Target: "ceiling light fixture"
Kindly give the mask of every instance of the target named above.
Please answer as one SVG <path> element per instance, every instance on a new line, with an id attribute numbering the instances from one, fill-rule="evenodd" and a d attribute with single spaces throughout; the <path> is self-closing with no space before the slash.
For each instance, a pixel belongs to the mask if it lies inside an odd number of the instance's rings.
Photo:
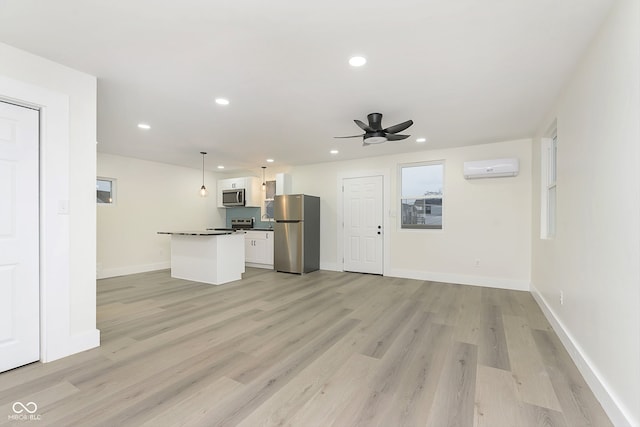
<path id="1" fill-rule="evenodd" d="M 262 170 L 262 190 L 265 191 L 266 189 L 265 172 L 266 166 L 261 166 Z"/>
<path id="2" fill-rule="evenodd" d="M 426 142 L 426 138 L 422 137 L 418 138 L 416 140 L 417 143 L 422 143 Z"/>
<path id="3" fill-rule="evenodd" d="M 229 100 L 224 98 L 216 98 L 215 100 L 216 104 L 221 105 L 229 105 Z"/>
<path id="4" fill-rule="evenodd" d="M 269 163 L 273 163 L 274 161 L 275 160 L 270 158 L 265 160 Z"/>
<path id="5" fill-rule="evenodd" d="M 217 168 L 219 169 L 223 169 L 226 168 L 222 165 L 218 165 Z"/>
<path id="6" fill-rule="evenodd" d="M 151 128 L 150 125 L 144 123 L 140 123 L 136 126 L 138 126 L 138 128 L 147 130 Z"/>
<path id="7" fill-rule="evenodd" d="M 330 154 L 334 154 L 334 155 L 339 153 L 339 151 L 334 149 L 332 150 L 330 150 Z"/>
<path id="8" fill-rule="evenodd" d="M 200 153 L 202 156 L 202 185 L 200 189 L 200 195 L 201 197 L 205 197 L 208 195 L 208 191 L 205 186 L 204 181 L 204 164 L 206 152 L 200 152 Z"/>
<path id="9" fill-rule="evenodd" d="M 367 61 L 366 58 L 365 58 L 361 56 L 354 56 L 349 59 L 349 64 L 353 67 L 360 67 L 366 64 Z"/>

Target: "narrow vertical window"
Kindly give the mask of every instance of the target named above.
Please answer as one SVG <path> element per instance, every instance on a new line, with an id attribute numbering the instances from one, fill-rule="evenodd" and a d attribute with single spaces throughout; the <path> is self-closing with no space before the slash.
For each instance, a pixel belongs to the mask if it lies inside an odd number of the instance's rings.
<path id="1" fill-rule="evenodd" d="M 97 200 L 97 204 L 102 205 L 113 205 L 115 202 L 115 179 L 107 178 L 97 178 L 96 182 Z"/>

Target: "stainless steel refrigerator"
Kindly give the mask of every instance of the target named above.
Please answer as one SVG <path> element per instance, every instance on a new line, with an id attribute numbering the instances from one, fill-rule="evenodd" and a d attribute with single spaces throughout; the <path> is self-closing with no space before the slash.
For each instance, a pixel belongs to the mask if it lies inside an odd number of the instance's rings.
<path id="1" fill-rule="evenodd" d="M 303 274 L 319 269 L 320 247 L 320 198 L 302 194 L 276 195 L 274 202 L 274 217 L 275 221 L 274 236 L 274 267 L 276 271 Z"/>

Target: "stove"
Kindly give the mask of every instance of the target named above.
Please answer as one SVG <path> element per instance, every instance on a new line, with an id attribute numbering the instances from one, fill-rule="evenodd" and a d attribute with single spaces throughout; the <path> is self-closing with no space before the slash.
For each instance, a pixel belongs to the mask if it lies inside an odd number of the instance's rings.
<path id="1" fill-rule="evenodd" d="M 240 231 L 250 229 L 254 227 L 254 218 L 231 218 L 231 228 L 214 228 L 214 230 L 219 231 Z"/>

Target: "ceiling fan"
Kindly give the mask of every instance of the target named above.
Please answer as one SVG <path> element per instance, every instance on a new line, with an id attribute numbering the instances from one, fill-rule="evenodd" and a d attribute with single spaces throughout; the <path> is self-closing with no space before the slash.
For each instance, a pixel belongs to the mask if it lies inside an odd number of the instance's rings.
<path id="1" fill-rule="evenodd" d="M 357 119 L 353 121 L 366 133 L 360 135 L 337 137 L 334 138 L 346 138 L 363 137 L 363 145 L 377 144 L 389 141 L 399 141 L 407 138 L 411 135 L 398 135 L 397 133 L 406 129 L 412 125 L 413 121 L 409 120 L 399 124 L 383 129 L 381 123 L 382 117 L 382 113 L 371 113 L 367 115 L 368 125 Z"/>

